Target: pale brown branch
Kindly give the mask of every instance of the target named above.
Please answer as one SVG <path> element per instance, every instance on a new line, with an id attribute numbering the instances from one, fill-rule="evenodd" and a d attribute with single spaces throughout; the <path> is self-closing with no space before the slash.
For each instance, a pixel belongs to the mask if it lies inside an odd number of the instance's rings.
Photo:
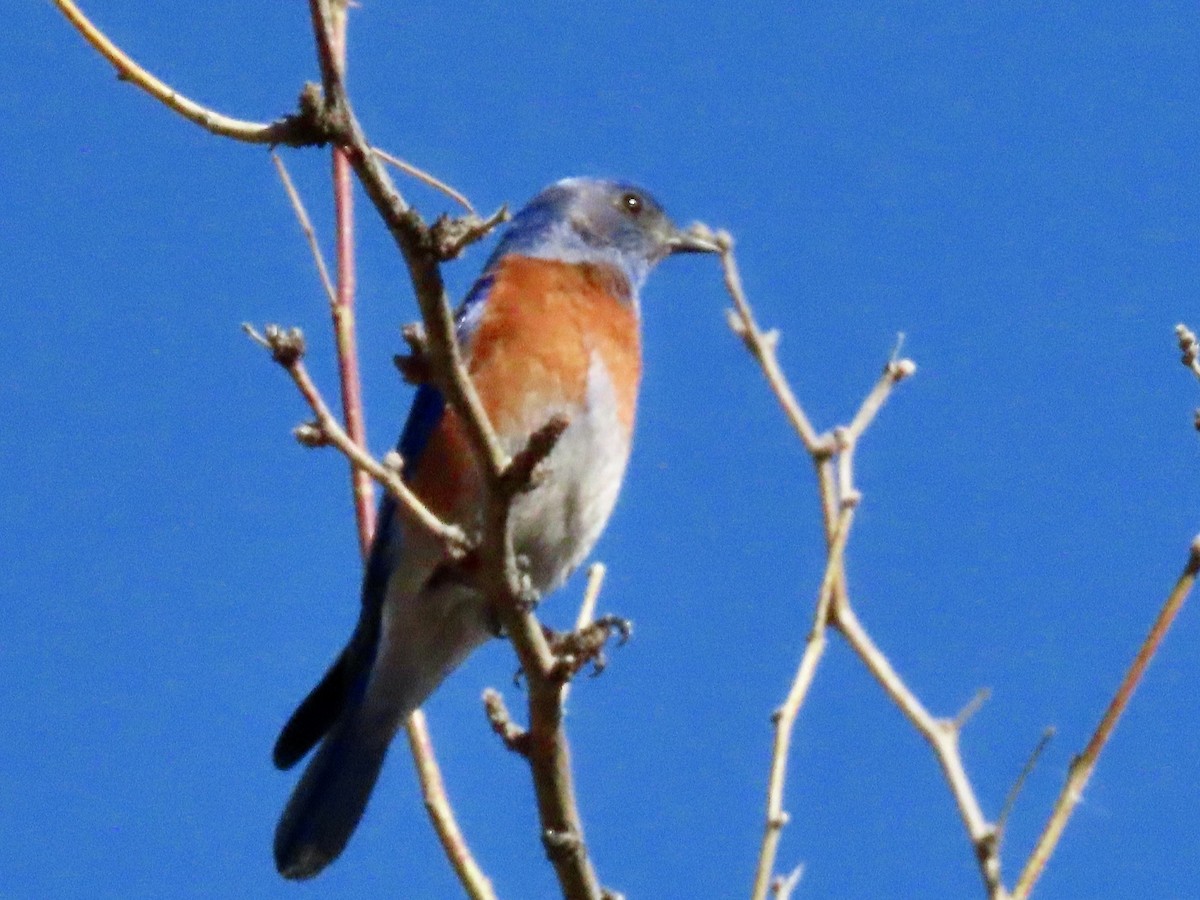
<path id="1" fill-rule="evenodd" d="M 763 332 L 758 325 L 744 292 L 733 252 L 733 237 L 727 232 L 721 231 L 710 235 L 719 250 L 726 286 L 735 307 L 728 317 L 729 325 L 758 362 L 773 392 L 795 430 L 810 453 L 816 455 L 826 450 L 820 437 L 815 430 L 791 388 L 779 364 L 776 351 L 779 335 L 778 331 Z"/>
<path id="2" fill-rule="evenodd" d="M 779 841 L 789 817 L 783 808 L 783 797 L 788 759 L 795 722 L 812 682 L 826 646 L 826 632 L 836 587 L 843 564 L 843 556 L 854 512 L 854 507 L 845 507 L 836 527 L 818 597 L 813 621 L 799 665 L 785 701 L 773 715 L 775 731 L 768 780 L 766 819 L 751 896 L 754 900 L 765 900 L 771 887 Z"/>
<path id="3" fill-rule="evenodd" d="M 396 466 L 387 466 L 375 459 L 349 437 L 329 409 L 302 361 L 304 350 L 302 335 L 296 328 L 286 332 L 274 326 L 268 326 L 262 335 L 246 323 L 243 328 L 250 338 L 270 351 L 274 359 L 288 372 L 317 419 L 309 430 L 302 430 L 298 437 L 311 446 L 326 443 L 336 448 L 354 465 L 362 469 L 389 491 L 397 502 L 403 515 L 441 541 L 449 557 L 456 558 L 466 553 L 467 541 L 460 528 L 443 522 L 427 508 L 403 481 Z"/>
<path id="4" fill-rule="evenodd" d="M 1200 535 L 1192 543 L 1186 566 L 1170 593 L 1095 731 L 1082 752 L 1072 761 L 1066 782 L 1056 802 L 1049 820 L 1022 872 L 1012 894 L 1012 900 L 1023 900 L 1028 897 L 1052 854 L 1095 768 L 1098 758 L 1173 622 L 1193 588 L 1200 569 Z"/>
<path id="5" fill-rule="evenodd" d="M 787 817 L 782 808 L 786 764 L 794 723 L 826 646 L 826 625 L 836 624 L 866 664 L 928 738 L 935 749 L 978 849 L 984 847 L 983 835 L 990 833 L 966 776 L 957 750 L 957 731 L 953 724 L 934 720 L 897 677 L 884 656 L 871 643 L 850 609 L 845 581 L 844 552 L 852 517 L 861 497 L 854 480 L 854 454 L 861 438 L 883 407 L 896 384 L 915 373 L 915 362 L 898 358 L 899 344 L 872 390 L 867 395 L 849 425 L 835 428 L 831 435 L 817 435 L 779 366 L 776 354 L 779 333 L 761 331 L 742 287 L 732 250 L 733 240 L 725 231 L 714 235 L 702 226 L 692 226 L 710 237 L 720 250 L 726 286 L 736 308 L 729 315 L 730 325 L 760 366 L 772 390 L 814 463 L 829 554 L 812 627 L 786 702 L 776 713 L 776 730 L 769 777 L 767 818 L 752 893 L 753 900 L 764 900 L 770 887 L 779 838 Z M 985 872 L 995 868 L 994 878 L 986 875 L 993 898 L 1001 896 L 998 863 L 990 865 L 995 855 L 976 849 Z"/>
<path id="6" fill-rule="evenodd" d="M 281 157 L 273 150 L 270 155 L 288 196 L 315 263 L 322 286 L 331 305 L 337 305 L 337 293 L 329 272 L 314 229 L 304 204 L 295 186 Z"/>
<path id="7" fill-rule="evenodd" d="M 896 672 L 885 655 L 874 643 L 855 615 L 848 601 L 843 598 L 833 604 L 831 622 L 845 638 L 868 670 L 913 726 L 930 745 L 946 779 L 975 852 L 989 897 L 997 900 L 1006 896 L 1001 880 L 1000 863 L 996 850 L 996 828 L 986 820 L 965 769 L 959 747 L 960 730 L 954 720 L 934 718 Z"/>
<path id="8" fill-rule="evenodd" d="M 855 416 L 846 428 L 845 442 L 850 445 L 855 445 L 876 417 L 890 396 L 895 386 L 916 373 L 917 367 L 913 359 L 890 359 L 885 366 L 882 375 L 864 400 Z"/>
<path id="9" fill-rule="evenodd" d="M 292 115 L 267 123 L 235 119 L 204 106 L 181 94 L 140 66 L 89 20 L 72 0 L 52 0 L 56 6 L 91 46 L 115 68 L 119 79 L 130 82 L 176 113 L 216 135 L 248 143 L 275 145 L 305 146 L 323 143 L 325 139 L 308 111 L 302 108 L 298 115 Z"/>
<path id="10" fill-rule="evenodd" d="M 587 584 L 576 622 L 575 630 L 581 630 L 593 620 L 599 596 L 607 570 L 604 562 L 596 561 L 589 566 Z"/>
<path id="11" fill-rule="evenodd" d="M 459 204 L 470 214 L 476 214 L 476 210 L 467 198 L 460 192 L 434 176 L 430 173 L 410 163 L 375 146 L 371 151 L 383 160 L 430 187 L 441 192 Z"/>
<path id="12" fill-rule="evenodd" d="M 452 809 L 430 737 L 424 713 L 418 709 L 411 714 L 405 726 L 411 752 L 415 761 L 424 801 L 429 815 L 444 851 L 463 886 L 472 900 L 496 900 L 496 895 L 492 884 L 470 853 L 465 837 L 458 826 Z"/>

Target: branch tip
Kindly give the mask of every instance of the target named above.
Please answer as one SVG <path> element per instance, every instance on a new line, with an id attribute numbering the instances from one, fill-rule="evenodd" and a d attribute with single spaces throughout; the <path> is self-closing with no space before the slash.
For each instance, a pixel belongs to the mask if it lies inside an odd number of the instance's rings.
<path id="1" fill-rule="evenodd" d="M 961 731 L 967 723 L 983 706 L 991 698 L 991 688 L 980 688 L 972 698 L 955 716 L 952 721 L 955 731 Z"/>
<path id="2" fill-rule="evenodd" d="M 487 688 L 483 693 L 482 698 L 488 720 L 494 733 L 498 735 L 508 750 L 524 757 L 529 757 L 529 733 L 513 722 L 502 695 L 494 688 Z"/>
<path id="3" fill-rule="evenodd" d="M 1195 572 L 1200 570 L 1200 535 L 1198 535 L 1191 541 L 1188 567 L 1189 571 Z"/>

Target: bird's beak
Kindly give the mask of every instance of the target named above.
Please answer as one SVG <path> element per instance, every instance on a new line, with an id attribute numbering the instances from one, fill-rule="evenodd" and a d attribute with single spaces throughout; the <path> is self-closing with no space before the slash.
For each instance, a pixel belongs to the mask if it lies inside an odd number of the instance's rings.
<path id="1" fill-rule="evenodd" d="M 721 253 L 721 247 L 716 243 L 708 229 L 701 226 L 692 226 L 686 229 L 677 229 L 665 241 L 668 255 L 683 253 Z"/>

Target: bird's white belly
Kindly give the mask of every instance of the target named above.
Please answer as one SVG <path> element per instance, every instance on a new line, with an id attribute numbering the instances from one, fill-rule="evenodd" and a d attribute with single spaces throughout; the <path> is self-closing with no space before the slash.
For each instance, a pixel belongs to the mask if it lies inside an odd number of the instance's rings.
<path id="1" fill-rule="evenodd" d="M 630 446 L 625 426 L 619 418 L 617 396 L 611 377 L 599 356 L 594 353 L 589 367 L 584 404 L 571 408 L 553 409 L 543 414 L 543 421 L 532 424 L 531 431 L 541 427 L 555 412 L 564 415 L 569 423 L 547 458 L 535 472 L 536 486 L 516 501 L 513 512 L 514 547 L 518 555 L 525 558 L 533 587 L 543 595 L 557 588 L 590 552 L 614 509 L 628 458 Z M 511 454 L 522 448 L 508 447 Z"/>

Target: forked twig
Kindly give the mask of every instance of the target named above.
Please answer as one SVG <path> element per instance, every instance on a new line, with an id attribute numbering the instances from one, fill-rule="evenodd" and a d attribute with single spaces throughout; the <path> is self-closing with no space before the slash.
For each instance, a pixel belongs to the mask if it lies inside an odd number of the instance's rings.
<path id="1" fill-rule="evenodd" d="M 883 688 L 933 748 L 949 784 L 977 856 L 990 897 L 1003 896 L 992 826 L 986 821 L 965 771 L 958 748 L 958 722 L 933 718 L 895 672 L 855 616 L 846 591 L 843 558 L 849 526 L 861 496 L 854 482 L 854 454 L 858 443 L 899 382 L 916 373 L 915 363 L 894 353 L 848 426 L 835 429 L 831 438 L 817 434 L 784 375 L 776 357 L 777 331 L 764 332 L 758 325 L 740 283 L 729 236 L 720 232 L 714 239 L 722 248 L 722 261 L 727 287 L 735 305 L 729 322 L 757 362 L 817 469 L 829 556 L 813 626 L 787 701 L 776 714 L 776 734 L 768 783 L 767 817 L 752 896 L 756 900 L 764 899 L 771 882 L 779 834 L 787 819 L 782 809 L 783 782 L 792 727 L 825 646 L 826 625 L 835 626 Z"/>
<path id="2" fill-rule="evenodd" d="M 400 476 L 398 465 L 387 465 L 375 459 L 350 438 L 328 407 L 303 363 L 304 347 L 303 338 L 298 329 L 285 330 L 269 325 L 262 335 L 247 323 L 242 328 L 251 339 L 272 353 L 272 358 L 286 370 L 316 417 L 314 422 L 297 430 L 297 439 L 309 446 L 331 445 L 345 455 L 351 464 L 363 470 L 389 491 L 406 517 L 415 524 L 425 529 L 442 543 L 448 556 L 455 558 L 462 556 L 468 548 L 467 538 L 458 526 L 442 522 L 411 490 Z"/>

